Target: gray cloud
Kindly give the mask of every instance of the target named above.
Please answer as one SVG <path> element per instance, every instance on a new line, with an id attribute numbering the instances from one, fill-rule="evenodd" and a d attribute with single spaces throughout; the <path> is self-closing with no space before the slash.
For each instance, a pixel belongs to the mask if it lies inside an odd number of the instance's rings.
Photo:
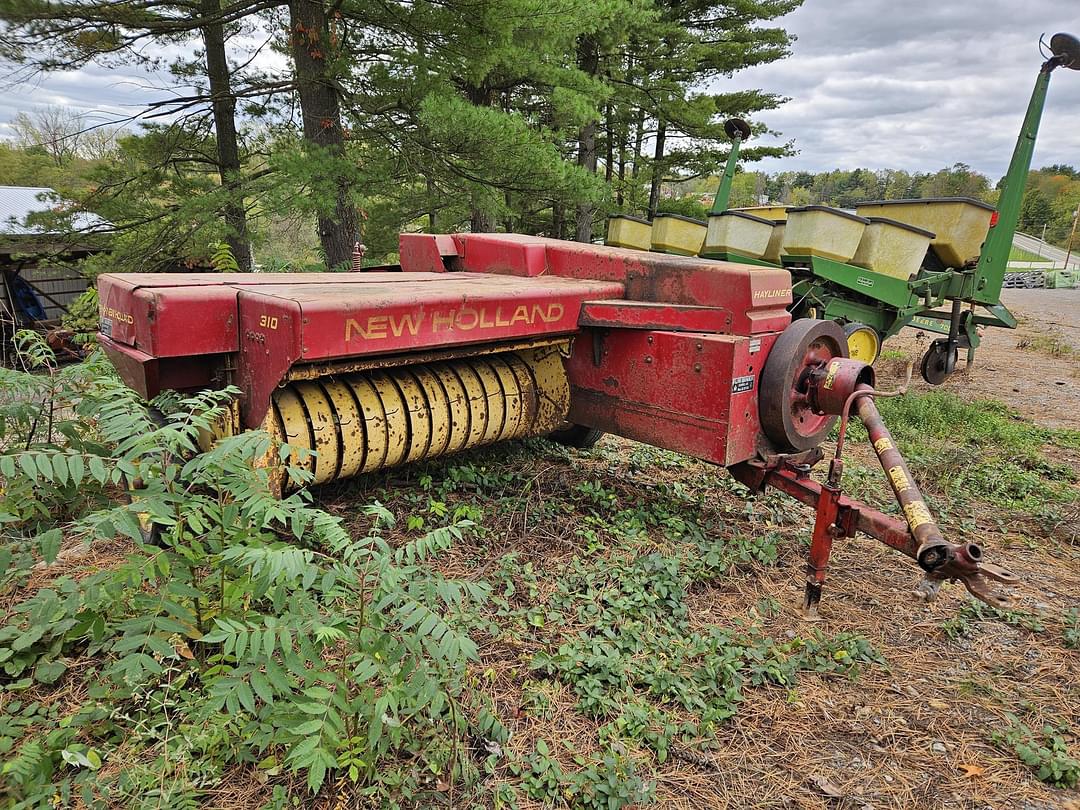
<path id="1" fill-rule="evenodd" d="M 758 167 L 767 171 L 868 167 L 931 171 L 962 161 L 997 179 L 1007 167 L 1042 58 L 1038 50 L 1039 35 L 1064 30 L 1080 35 L 1080 22 L 1073 3 L 1061 0 L 808 0 L 780 23 L 797 36 L 790 59 L 745 71 L 713 86 L 718 90 L 758 88 L 792 98 L 783 108 L 761 115 L 763 121 L 782 134 L 764 142 L 781 143 L 794 138 L 798 156 L 763 161 Z M 1054 74 L 1033 164 L 1080 163 L 1080 73 L 1063 70 Z"/>

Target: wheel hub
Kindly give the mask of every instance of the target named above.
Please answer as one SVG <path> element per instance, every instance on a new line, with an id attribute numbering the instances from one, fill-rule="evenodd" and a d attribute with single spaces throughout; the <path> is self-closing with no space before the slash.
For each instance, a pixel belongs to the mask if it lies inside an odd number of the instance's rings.
<path id="1" fill-rule="evenodd" d="M 836 322 L 802 319 L 793 322 L 776 341 L 763 370 L 759 403 L 762 427 L 767 437 L 782 452 L 798 452 L 817 447 L 827 435 L 837 417 L 817 411 L 808 397 L 810 376 L 834 358 L 847 357 L 847 344 L 842 330 Z"/>

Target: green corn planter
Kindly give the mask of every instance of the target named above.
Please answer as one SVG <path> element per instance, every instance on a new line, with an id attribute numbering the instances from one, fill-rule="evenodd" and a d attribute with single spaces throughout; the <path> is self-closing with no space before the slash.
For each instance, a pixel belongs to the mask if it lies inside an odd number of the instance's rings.
<path id="1" fill-rule="evenodd" d="M 743 211 L 729 210 L 721 213 L 709 213 L 705 243 L 700 255 L 707 258 L 720 255 L 735 254 L 757 259 L 763 258 L 773 231 L 773 222 Z"/>
<path id="2" fill-rule="evenodd" d="M 931 244 L 938 257 L 946 267 L 959 268 L 979 256 L 980 250 L 989 230 L 995 208 L 991 205 L 971 198 L 932 198 L 923 200 L 895 200 L 860 203 L 857 207 L 858 215 L 866 217 L 887 217 L 935 233 L 935 237 Z"/>
<path id="3" fill-rule="evenodd" d="M 839 209 L 817 205 L 789 209 L 787 222 L 783 238 L 783 253 L 789 255 L 822 257 L 841 262 L 849 262 L 855 254 L 869 220 Z"/>
<path id="4" fill-rule="evenodd" d="M 763 257 L 765 261 L 778 265 L 781 265 L 781 256 L 783 252 L 783 243 L 786 226 L 786 220 L 774 220 L 773 227 L 767 247 Z"/>
<path id="5" fill-rule="evenodd" d="M 931 242 L 935 236 L 933 232 L 883 217 L 869 217 L 869 223 L 866 227 L 856 252 L 851 260 L 851 264 L 906 281 L 918 272 Z"/>

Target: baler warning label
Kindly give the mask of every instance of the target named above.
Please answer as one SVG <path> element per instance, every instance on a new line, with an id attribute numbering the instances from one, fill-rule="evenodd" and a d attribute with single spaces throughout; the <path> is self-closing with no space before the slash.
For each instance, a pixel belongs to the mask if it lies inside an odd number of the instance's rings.
<path id="1" fill-rule="evenodd" d="M 732 382 L 732 393 L 734 394 L 747 392 L 753 390 L 755 377 L 749 374 L 748 376 L 735 377 Z"/>
<path id="2" fill-rule="evenodd" d="M 932 518 L 927 507 L 923 501 L 913 501 L 903 506 L 904 513 L 910 527 L 913 531 L 920 526 L 928 523 L 932 523 Z"/>
<path id="3" fill-rule="evenodd" d="M 113 322 L 111 318 L 101 317 L 99 324 L 99 332 L 108 337 L 112 337 L 112 326 Z"/>

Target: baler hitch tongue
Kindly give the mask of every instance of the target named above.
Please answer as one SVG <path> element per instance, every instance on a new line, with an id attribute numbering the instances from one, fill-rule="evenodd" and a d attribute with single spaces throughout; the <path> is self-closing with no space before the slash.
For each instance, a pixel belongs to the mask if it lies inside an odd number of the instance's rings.
<path id="1" fill-rule="evenodd" d="M 915 560 L 925 574 L 915 593 L 927 600 L 935 597 L 942 582 L 959 579 L 973 596 L 995 607 L 1007 606 L 1011 600 L 995 586 L 1017 584 L 1018 578 L 1003 568 L 983 562 L 983 550 L 976 544 L 946 542 L 877 408 L 874 399 L 898 395 L 906 389 L 888 393 L 876 391 L 874 370 L 869 364 L 844 357 L 842 332 L 831 322 L 797 321 L 777 340 L 763 373 L 762 427 L 775 444 L 797 452 L 792 455 L 771 456 L 758 466 L 742 465 L 732 472 L 750 487 L 772 486 L 815 508 L 816 516 L 808 558 L 803 613 L 816 616 L 834 540 L 863 532 Z M 841 492 L 842 456 L 847 427 L 852 411 L 865 424 L 872 446 L 904 515 L 902 520 L 844 496 Z M 818 445 L 839 415 L 840 423 L 835 454 L 830 463 L 827 481 L 820 483 L 809 477 L 810 465 L 823 457 Z"/>
<path id="2" fill-rule="evenodd" d="M 972 596 L 996 608 L 1008 608 L 1014 603 L 1010 596 L 996 587 L 995 583 L 1014 585 L 1019 582 L 1018 577 L 1002 567 L 981 561 L 982 549 L 976 544 L 946 544 L 935 548 L 945 561 L 927 572 L 915 589 L 915 596 L 926 601 L 932 601 L 937 595 L 942 582 L 950 580 L 960 580 Z"/>

